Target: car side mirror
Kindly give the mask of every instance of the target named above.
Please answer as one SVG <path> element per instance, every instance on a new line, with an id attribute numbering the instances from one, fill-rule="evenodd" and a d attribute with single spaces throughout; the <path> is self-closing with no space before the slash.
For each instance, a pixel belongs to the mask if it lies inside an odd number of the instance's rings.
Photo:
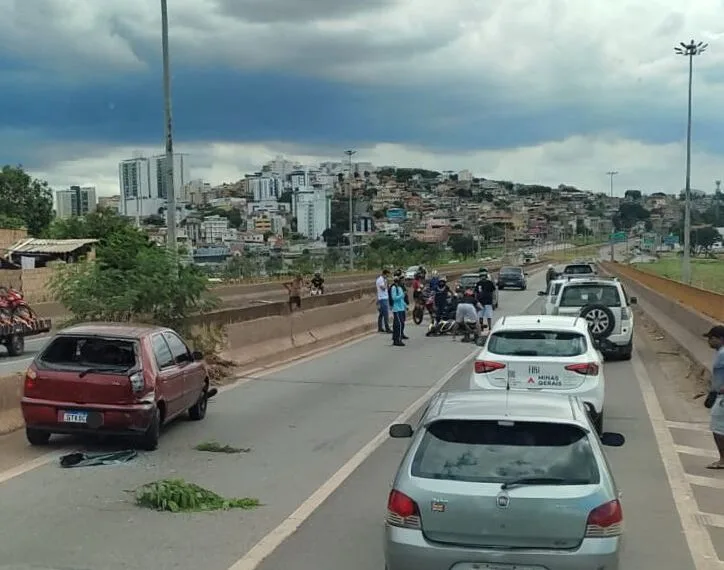
<path id="1" fill-rule="evenodd" d="M 528 273 L 524 273 L 524 276 L 527 277 L 530 275 Z"/>
<path id="2" fill-rule="evenodd" d="M 625 443 L 625 438 L 623 434 L 612 432 L 605 432 L 600 435 L 601 442 L 604 446 L 611 447 L 622 447 Z"/>
<path id="3" fill-rule="evenodd" d="M 413 433 L 413 429 L 411 425 L 407 424 L 392 424 L 389 429 L 389 434 L 391 438 L 408 438 L 412 437 Z"/>
<path id="4" fill-rule="evenodd" d="M 538 291 L 537 294 L 539 296 L 545 296 L 546 294 L 546 292 L 544 291 Z"/>
<path id="5" fill-rule="evenodd" d="M 193 351 L 191 356 L 193 361 L 201 361 L 205 358 L 202 352 L 197 350 L 198 351 Z"/>
<path id="6" fill-rule="evenodd" d="M 638 301 L 637 298 L 638 297 L 631 297 L 629 302 L 630 302 L 631 305 L 636 305 Z"/>

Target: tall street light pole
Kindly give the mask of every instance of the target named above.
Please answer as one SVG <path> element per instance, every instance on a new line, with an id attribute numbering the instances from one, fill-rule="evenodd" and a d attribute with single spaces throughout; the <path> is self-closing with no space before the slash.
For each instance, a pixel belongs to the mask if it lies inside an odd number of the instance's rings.
<path id="1" fill-rule="evenodd" d="M 610 180 L 610 196 L 612 199 L 614 194 L 613 191 L 614 177 L 620 172 L 611 170 L 606 173 Z M 613 235 L 613 224 L 612 227 L 612 234 L 610 240 L 610 261 L 613 262 L 615 261 L 615 253 Z"/>
<path id="2" fill-rule="evenodd" d="M 690 255 L 691 211 L 691 141 L 692 119 L 692 94 L 693 72 L 693 60 L 694 56 L 699 55 L 707 49 L 708 44 L 701 42 L 696 42 L 692 39 L 688 44 L 681 42 L 679 46 L 675 46 L 674 50 L 677 55 L 688 57 L 689 61 L 688 90 L 687 138 L 686 143 L 686 164 L 685 197 L 684 242 L 684 249 L 682 263 L 682 281 L 687 284 L 691 284 L 691 259 Z"/>
<path id="3" fill-rule="evenodd" d="M 354 239 L 355 235 L 354 224 L 353 197 L 352 184 L 353 177 L 352 166 L 352 158 L 356 151 L 352 150 L 346 150 L 345 153 L 347 155 L 348 163 L 348 187 L 349 209 L 349 260 L 350 270 L 354 270 Z"/>
<path id="4" fill-rule="evenodd" d="M 167 0 L 161 0 L 162 40 L 163 75 L 165 118 L 165 175 L 167 198 L 167 247 L 173 252 L 177 252 L 176 199 L 174 181 L 173 145 L 172 126 L 171 93 L 170 63 L 169 52 L 169 34 Z"/>

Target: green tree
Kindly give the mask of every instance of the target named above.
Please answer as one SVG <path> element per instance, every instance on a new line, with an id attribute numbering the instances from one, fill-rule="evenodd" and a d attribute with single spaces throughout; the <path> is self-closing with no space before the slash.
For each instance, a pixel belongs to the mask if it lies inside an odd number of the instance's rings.
<path id="1" fill-rule="evenodd" d="M 55 296 L 73 316 L 73 321 L 149 322 L 186 331 L 186 319 L 195 312 L 208 310 L 216 305 L 216 300 L 208 296 L 208 280 L 196 266 L 179 264 L 177 258 L 165 249 L 153 243 L 141 232 L 130 226 L 125 226 L 113 232 L 105 235 L 98 247 L 96 260 L 71 264 L 61 267 L 51 280 L 50 286 Z"/>
<path id="2" fill-rule="evenodd" d="M 450 237 L 448 244 L 456 255 L 466 258 L 473 254 L 475 251 L 475 241 L 472 235 L 467 234 L 461 235 L 456 234 Z"/>
<path id="3" fill-rule="evenodd" d="M 4 221 L 8 221 L 12 227 L 18 228 L 18 221 L 22 221 L 22 225 L 26 228 L 30 235 L 37 236 L 43 235 L 48 228 L 53 218 L 53 201 L 52 192 L 47 182 L 32 178 L 25 172 L 21 166 L 13 167 L 6 164 L 0 172 L 0 212 Z"/>
<path id="4" fill-rule="evenodd" d="M 98 208 L 97 210 L 81 217 L 73 217 L 62 219 L 55 219 L 48 229 L 48 233 L 52 239 L 97 239 L 102 242 L 111 235 L 130 229 L 135 230 L 134 222 L 129 218 L 121 216 L 116 210 L 109 208 Z"/>

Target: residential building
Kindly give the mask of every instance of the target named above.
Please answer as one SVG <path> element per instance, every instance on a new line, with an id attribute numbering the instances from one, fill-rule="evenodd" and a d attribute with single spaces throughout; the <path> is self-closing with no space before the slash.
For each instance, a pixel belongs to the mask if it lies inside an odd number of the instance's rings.
<path id="1" fill-rule="evenodd" d="M 253 201 L 258 202 L 276 200 L 281 196 L 282 190 L 281 180 L 277 177 L 262 173 L 252 175 L 247 175 L 246 179 L 248 186 L 249 193 L 253 195 Z"/>
<path id="2" fill-rule="evenodd" d="M 298 170 L 291 173 L 290 178 L 292 190 L 292 212 L 297 220 L 297 232 L 312 240 L 322 239 L 323 232 L 331 226 L 331 192 L 324 186 L 312 183 L 310 171 Z"/>
<path id="3" fill-rule="evenodd" d="M 57 217 L 63 219 L 72 217 L 85 215 L 96 210 L 97 205 L 96 190 L 95 186 L 87 186 L 83 187 L 77 186 L 72 186 L 67 190 L 61 190 L 56 193 L 56 211 Z"/>
<path id="4" fill-rule="evenodd" d="M 168 194 L 164 165 L 166 161 L 165 155 L 150 157 L 139 156 L 123 161 L 119 164 L 119 183 L 121 191 L 121 198 L 118 211 L 125 216 L 141 218 L 159 214 L 165 206 Z M 189 197 L 184 195 L 184 188 L 190 180 L 188 167 L 184 154 L 174 154 L 174 187 L 178 193 L 177 202 L 182 203 Z"/>
<path id="5" fill-rule="evenodd" d="M 221 242 L 237 241 L 238 237 L 238 231 L 234 228 L 230 227 L 229 220 L 225 217 L 216 215 L 206 217 L 201 221 L 200 228 L 200 233 L 202 238 L 205 243 L 210 244 Z"/>
<path id="6" fill-rule="evenodd" d="M 115 195 L 113 196 L 106 196 L 98 197 L 98 208 L 101 208 L 114 210 L 118 210 L 120 203 L 120 195 Z"/>

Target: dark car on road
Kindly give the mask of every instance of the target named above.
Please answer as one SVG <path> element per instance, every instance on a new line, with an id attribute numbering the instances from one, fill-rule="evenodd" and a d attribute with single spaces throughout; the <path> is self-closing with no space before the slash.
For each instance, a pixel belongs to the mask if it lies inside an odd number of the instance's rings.
<path id="1" fill-rule="evenodd" d="M 479 273 L 473 273 L 463 274 L 458 281 L 456 288 L 456 293 L 461 294 L 467 289 L 474 289 L 481 278 L 483 274 Z M 493 294 L 493 308 L 498 309 L 498 292 L 496 288 Z M 493 280 L 491 275 L 487 274 L 491 280 Z"/>
<path id="2" fill-rule="evenodd" d="M 46 445 L 52 434 L 101 434 L 131 436 L 138 439 L 142 448 L 152 450 L 157 447 L 162 425 L 185 413 L 193 420 L 201 420 L 206 416 L 208 400 L 217 391 L 209 388 L 208 372 L 201 353 L 190 349 L 184 340 L 172 329 L 141 325 L 104 323 L 72 326 L 55 335 L 33 362 L 26 373 L 21 402 L 28 441 L 33 445 Z"/>
<path id="3" fill-rule="evenodd" d="M 500 290 L 513 288 L 514 289 L 527 290 L 527 275 L 521 267 L 513 266 L 507 266 L 501 268 L 498 275 L 498 287 Z"/>

